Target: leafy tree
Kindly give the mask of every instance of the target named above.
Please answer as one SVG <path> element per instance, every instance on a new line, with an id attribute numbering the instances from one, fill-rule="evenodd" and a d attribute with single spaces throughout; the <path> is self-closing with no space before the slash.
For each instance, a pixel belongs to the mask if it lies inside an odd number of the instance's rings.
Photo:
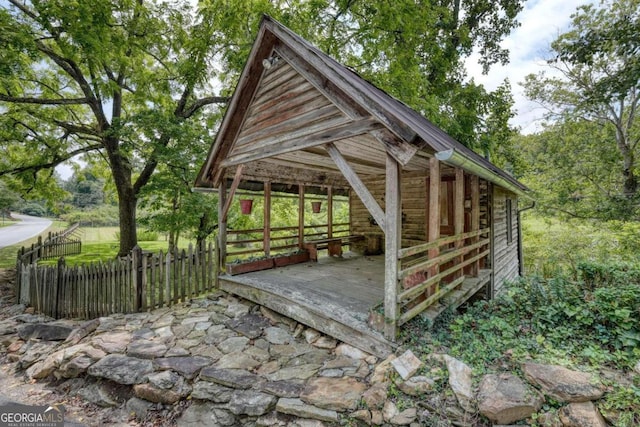
<path id="1" fill-rule="evenodd" d="M 90 171 L 86 169 L 82 169 L 75 172 L 71 178 L 63 184 L 63 188 L 71 194 L 71 203 L 78 208 L 83 208 L 92 207 L 104 203 L 104 181 L 96 176 Z"/>
<path id="2" fill-rule="evenodd" d="M 19 195 L 8 188 L 4 182 L 0 181 L 0 212 L 2 212 L 3 216 L 10 216 L 10 211 L 14 206 L 20 199 Z"/>
<path id="3" fill-rule="evenodd" d="M 548 126 L 541 133 L 518 137 L 513 145 L 521 151 L 524 162 L 529 165 L 522 179 L 529 187 L 536 191 L 539 210 L 554 215 L 560 214 L 567 217 L 587 219 L 630 219 L 634 216 L 633 199 L 629 200 L 619 194 L 620 173 L 617 168 L 611 167 L 620 161 L 619 154 L 614 144 L 601 143 L 615 138 L 612 127 L 602 126 L 598 123 L 583 120 L 579 121 L 569 121 L 565 120 Z"/>
<path id="4" fill-rule="evenodd" d="M 3 173 L 18 174 L 23 180 L 34 182 L 41 176 L 38 171 L 53 167 L 80 154 L 96 152 L 108 163 L 118 196 L 120 229 L 120 255 L 126 254 L 136 243 L 136 206 L 141 189 L 147 184 L 158 164 L 159 153 L 170 148 L 186 121 L 196 120 L 206 106 L 225 102 L 225 97 L 207 95 L 214 92 L 208 83 L 216 73 L 211 65 L 214 55 L 229 43 L 224 34 L 225 27 L 212 16 L 213 21 L 198 21 L 187 1 L 168 8 L 166 4 L 128 0 L 93 2 L 11 0 L 0 11 L 2 54 L 0 64 L 0 100 L 4 104 L 0 127 L 9 154 L 0 168 Z"/>
<path id="5" fill-rule="evenodd" d="M 598 187 L 600 196 L 606 195 L 605 205 L 617 214 L 632 218 L 640 200 L 637 159 L 640 152 L 640 125 L 638 121 L 638 109 L 640 82 L 640 0 L 616 0 L 605 2 L 599 9 L 592 5 L 581 6 L 573 16 L 571 29 L 557 38 L 551 45 L 554 56 L 548 63 L 554 74 L 528 75 L 524 85 L 528 97 L 548 107 L 548 119 L 558 122 L 550 130 L 548 136 L 562 134 L 562 141 L 571 145 L 560 149 L 556 156 L 565 161 L 555 162 L 561 174 L 571 174 L 577 171 L 576 163 L 583 165 L 588 162 L 601 173 L 592 173 L 591 168 L 585 168 L 567 179 L 575 179 L 575 191 L 588 193 Z M 615 171 L 616 175 L 612 177 L 608 169 Z M 592 162 L 601 162 L 597 166 Z"/>

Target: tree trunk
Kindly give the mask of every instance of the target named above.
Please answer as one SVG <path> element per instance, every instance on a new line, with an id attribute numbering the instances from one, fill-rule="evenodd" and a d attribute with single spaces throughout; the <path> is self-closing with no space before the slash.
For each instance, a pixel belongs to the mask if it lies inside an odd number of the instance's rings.
<path id="1" fill-rule="evenodd" d="M 113 138 L 107 138 L 104 145 L 107 147 L 107 153 L 109 158 L 109 162 L 117 192 L 118 197 L 119 213 L 120 243 L 118 256 L 123 257 L 129 254 L 132 249 L 137 245 L 137 234 L 136 219 L 137 197 L 132 182 L 132 170 L 129 161 L 120 153 L 117 139 Z"/>
<path id="2" fill-rule="evenodd" d="M 625 198 L 630 199 L 634 198 L 638 192 L 638 178 L 636 174 L 636 170 L 634 154 L 629 145 L 627 135 L 624 131 L 621 124 L 619 122 L 616 126 L 616 142 L 623 160 L 623 167 L 622 171 L 623 179 L 623 187 L 622 191 Z"/>
<path id="3" fill-rule="evenodd" d="M 206 211 L 201 215 L 197 233 L 196 231 L 197 247 L 201 247 L 200 245 L 205 241 L 207 237 L 213 233 L 218 226 L 219 225 L 211 223 L 212 218 L 210 214 Z"/>
<path id="4" fill-rule="evenodd" d="M 127 189 L 131 191 L 125 191 L 123 196 L 119 190 L 118 192 L 119 204 L 119 218 L 120 222 L 119 226 L 120 230 L 120 243 L 118 256 L 121 257 L 128 255 L 133 248 L 137 245 L 137 235 L 136 216 L 137 198 L 133 193 L 133 189 Z"/>

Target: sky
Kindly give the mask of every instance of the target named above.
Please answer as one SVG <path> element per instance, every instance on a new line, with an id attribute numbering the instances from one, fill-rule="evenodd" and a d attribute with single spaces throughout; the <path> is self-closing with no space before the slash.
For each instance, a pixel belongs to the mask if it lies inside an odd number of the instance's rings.
<path id="1" fill-rule="evenodd" d="M 521 132 L 527 134 L 535 132 L 539 127 L 539 122 L 544 110 L 536 104 L 526 99 L 523 88 L 520 83 L 524 81 L 526 74 L 536 74 L 546 69 L 544 60 L 550 57 L 550 45 L 553 40 L 568 29 L 571 22 L 571 16 L 580 5 L 588 4 L 594 2 L 589 0 L 530 0 L 525 3 L 524 9 L 520 12 L 518 19 L 521 25 L 517 28 L 503 41 L 502 46 L 508 49 L 510 53 L 510 61 L 506 66 L 494 65 L 487 75 L 483 75 L 481 66 L 478 62 L 479 54 L 473 54 L 466 62 L 466 68 L 469 76 L 474 78 L 475 82 L 484 85 L 487 90 L 493 90 L 508 78 L 511 85 L 515 104 L 516 116 L 511 120 L 511 124 L 520 128 Z"/>

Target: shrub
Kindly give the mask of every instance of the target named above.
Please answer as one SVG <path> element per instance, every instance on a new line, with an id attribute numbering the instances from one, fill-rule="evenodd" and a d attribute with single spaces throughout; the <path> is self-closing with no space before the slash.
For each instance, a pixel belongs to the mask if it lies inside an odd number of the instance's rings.
<path id="1" fill-rule="evenodd" d="M 155 231 L 145 230 L 138 230 L 137 233 L 137 237 L 138 241 L 142 242 L 143 241 L 157 241 L 159 237 L 159 233 Z M 115 235 L 116 240 L 120 241 L 120 232 L 116 230 Z"/>

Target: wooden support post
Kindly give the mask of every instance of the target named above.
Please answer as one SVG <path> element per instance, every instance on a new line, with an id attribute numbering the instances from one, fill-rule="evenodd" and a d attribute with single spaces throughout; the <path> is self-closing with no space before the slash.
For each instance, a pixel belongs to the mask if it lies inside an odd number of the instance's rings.
<path id="1" fill-rule="evenodd" d="M 384 302 L 385 322 L 384 334 L 387 339 L 395 341 L 397 334 L 397 320 L 399 316 L 397 299 L 399 284 L 398 274 L 399 268 L 399 251 L 401 247 L 401 234 L 402 230 L 401 213 L 401 184 L 400 165 L 391 155 L 387 153 L 386 164 L 386 199 L 385 204 L 386 208 L 385 217 L 385 290 Z"/>
<path id="2" fill-rule="evenodd" d="M 328 153 L 345 178 L 361 200 L 378 225 L 382 230 L 386 230 L 385 223 L 385 213 L 379 205 L 366 186 L 351 167 L 334 144 L 329 142 L 325 147 Z"/>
<path id="3" fill-rule="evenodd" d="M 303 250 L 304 246 L 304 229 L 305 217 L 304 213 L 305 201 L 305 191 L 304 184 L 299 184 L 299 199 L 298 212 L 299 216 L 298 221 L 298 237 L 299 235 L 298 243 L 298 247 Z"/>
<path id="4" fill-rule="evenodd" d="M 138 312 L 146 309 L 146 296 L 144 290 L 142 276 L 143 276 L 142 263 L 143 254 L 140 246 L 136 245 L 132 250 L 131 254 L 132 256 L 132 262 L 133 272 L 132 277 L 136 294 L 135 297 L 135 302 L 134 311 Z"/>
<path id="5" fill-rule="evenodd" d="M 236 191 L 240 183 L 241 178 L 244 167 L 244 165 L 238 165 L 232 184 L 229 191 L 229 194 L 224 203 L 222 212 L 222 216 L 218 216 L 221 221 L 226 223 L 227 218 L 229 209 Z"/>
<path id="6" fill-rule="evenodd" d="M 327 234 L 327 238 L 333 238 L 333 189 L 329 185 L 327 193 L 327 221 L 328 225 Z"/>
<path id="7" fill-rule="evenodd" d="M 64 309 L 63 305 L 60 300 L 63 294 L 64 278 L 64 274 L 66 263 L 64 257 L 59 257 L 57 265 L 57 271 L 55 285 L 55 291 L 54 295 L 55 301 L 53 301 L 53 308 L 51 316 L 57 319 L 64 317 Z"/>
<path id="8" fill-rule="evenodd" d="M 428 229 L 428 241 L 431 242 L 440 239 L 440 227 L 441 221 L 440 214 L 441 210 L 440 203 L 440 190 L 441 186 L 440 169 L 440 163 L 434 156 L 429 160 L 430 164 L 429 187 L 429 206 Z M 439 247 L 428 250 L 428 255 L 430 259 L 438 257 L 440 252 Z M 436 265 L 428 271 L 431 278 L 439 273 L 439 266 Z M 433 285 L 433 290 L 427 290 L 428 296 L 438 291 L 439 287 L 439 281 Z"/>
<path id="9" fill-rule="evenodd" d="M 217 241 L 218 249 L 219 258 L 216 260 L 217 266 L 216 272 L 220 275 L 224 268 L 226 260 L 226 253 L 227 233 L 226 218 L 224 218 L 224 207 L 226 204 L 227 197 L 226 188 L 226 180 L 223 179 L 220 184 L 218 194 L 219 192 L 218 211 L 218 243 Z"/>
<path id="10" fill-rule="evenodd" d="M 480 200 L 479 177 L 474 174 L 471 178 L 471 231 L 478 231 L 480 226 Z M 479 260 L 472 264 L 471 273 L 475 278 L 479 272 Z M 471 256 L 475 256 L 479 253 L 479 249 L 477 249 L 472 251 Z M 476 243 L 479 239 L 479 237 L 472 238 L 472 243 Z"/>
<path id="11" fill-rule="evenodd" d="M 263 248 L 265 256 L 270 256 L 270 245 L 271 241 L 270 237 L 271 227 L 271 182 L 264 182 L 264 208 L 263 231 Z"/>
<path id="12" fill-rule="evenodd" d="M 465 197 L 464 188 L 464 170 L 460 168 L 455 168 L 455 187 L 454 196 L 455 200 L 454 205 L 454 235 L 459 235 L 464 233 L 464 195 Z M 455 248 L 456 250 L 461 249 L 464 245 L 464 240 L 460 240 L 456 242 Z M 456 278 L 462 277 L 464 273 L 462 269 L 456 274 Z M 464 260 L 464 256 L 460 256 L 456 262 L 461 264 Z"/>

